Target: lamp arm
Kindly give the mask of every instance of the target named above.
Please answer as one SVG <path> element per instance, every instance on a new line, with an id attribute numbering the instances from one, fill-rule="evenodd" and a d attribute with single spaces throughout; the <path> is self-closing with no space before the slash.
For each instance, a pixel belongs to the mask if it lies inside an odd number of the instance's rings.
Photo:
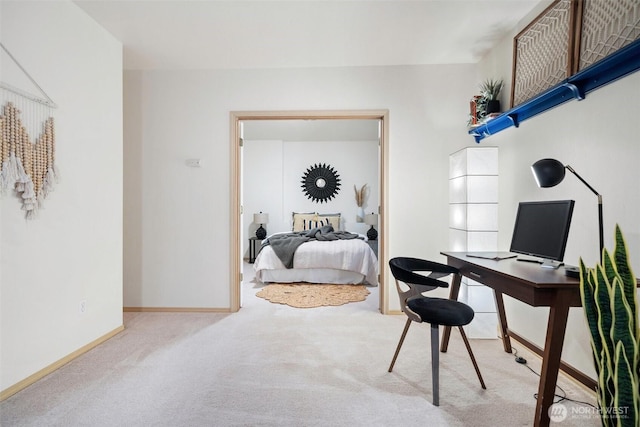
<path id="1" fill-rule="evenodd" d="M 600 203 L 601 201 L 601 195 L 590 185 L 570 166 L 566 164 L 565 168 L 571 172 L 584 184 L 596 195 L 598 196 L 599 200 Z"/>
<path id="2" fill-rule="evenodd" d="M 599 256 L 601 260 L 604 245 L 603 220 L 603 208 L 602 195 L 599 193 L 590 185 L 570 166 L 566 164 L 565 168 L 571 172 L 584 184 L 598 197 L 598 205 L 599 227 L 599 236 L 600 254 Z"/>
<path id="3" fill-rule="evenodd" d="M 598 197 L 598 203 L 599 225 L 599 235 L 600 253 L 599 258 L 602 262 L 602 258 L 604 246 L 604 242 L 603 221 L 603 209 L 602 198 L 599 194 Z"/>

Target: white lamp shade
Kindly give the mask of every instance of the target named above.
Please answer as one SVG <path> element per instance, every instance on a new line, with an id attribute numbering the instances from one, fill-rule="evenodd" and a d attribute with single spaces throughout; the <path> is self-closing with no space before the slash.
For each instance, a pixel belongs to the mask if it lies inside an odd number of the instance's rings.
<path id="1" fill-rule="evenodd" d="M 378 215 L 376 214 L 372 213 L 370 214 L 366 214 L 365 217 L 365 223 L 369 225 L 377 225 L 378 221 Z"/>
<path id="2" fill-rule="evenodd" d="M 269 220 L 269 215 L 266 213 L 259 212 L 261 213 L 254 213 L 253 218 L 253 222 L 257 224 L 267 224 Z"/>

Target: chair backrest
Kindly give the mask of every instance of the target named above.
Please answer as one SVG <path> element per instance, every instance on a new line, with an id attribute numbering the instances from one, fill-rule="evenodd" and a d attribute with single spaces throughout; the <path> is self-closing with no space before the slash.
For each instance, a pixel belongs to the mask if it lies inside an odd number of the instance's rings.
<path id="1" fill-rule="evenodd" d="M 459 274 L 459 269 L 448 265 L 416 258 L 404 257 L 397 257 L 389 260 L 389 265 L 396 282 L 396 287 L 399 294 L 401 309 L 412 321 L 421 322 L 421 318 L 408 307 L 407 303 L 411 298 L 422 297 L 424 292 L 430 291 L 439 287 L 448 287 L 449 283 L 438 279 L 454 274 Z M 400 282 L 404 283 L 408 289 L 406 291 L 401 287 Z M 419 274 L 415 272 L 429 272 L 429 274 Z"/>

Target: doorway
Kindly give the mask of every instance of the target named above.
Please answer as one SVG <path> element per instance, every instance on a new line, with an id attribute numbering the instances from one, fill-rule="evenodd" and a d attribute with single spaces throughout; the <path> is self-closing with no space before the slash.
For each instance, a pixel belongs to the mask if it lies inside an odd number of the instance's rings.
<path id="1" fill-rule="evenodd" d="M 230 307 L 232 312 L 239 311 L 241 304 L 242 263 L 243 262 L 241 236 L 242 238 L 242 172 L 241 123 L 245 121 L 260 120 L 373 120 L 379 120 L 380 126 L 379 198 L 379 243 L 378 252 L 379 274 L 379 311 L 384 314 L 388 314 L 388 304 L 386 280 L 387 274 L 386 267 L 388 258 L 387 254 L 388 190 L 388 110 L 345 110 L 343 111 L 282 111 L 260 112 L 230 112 L 230 135 L 231 147 L 230 151 L 231 181 L 230 196 L 231 200 L 230 267 L 231 274 L 230 287 Z"/>

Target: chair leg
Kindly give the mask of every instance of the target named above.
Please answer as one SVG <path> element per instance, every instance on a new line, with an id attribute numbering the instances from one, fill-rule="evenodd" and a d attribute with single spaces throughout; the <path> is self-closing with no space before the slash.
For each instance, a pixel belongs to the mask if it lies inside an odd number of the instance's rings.
<path id="1" fill-rule="evenodd" d="M 439 325 L 435 324 L 431 324 L 431 345 L 432 367 L 432 384 L 433 402 L 434 406 L 439 406 Z"/>
<path id="2" fill-rule="evenodd" d="M 486 389 L 486 387 L 481 374 L 475 358 L 472 351 L 471 347 L 462 326 L 458 326 L 459 329 L 466 347 L 469 354 L 477 375 L 481 385 L 482 389 Z"/>
<path id="3" fill-rule="evenodd" d="M 388 372 L 392 372 L 395 363 L 400 350 L 412 321 L 411 319 L 407 319 L 404 329 L 397 347 L 391 363 L 389 367 Z"/>

